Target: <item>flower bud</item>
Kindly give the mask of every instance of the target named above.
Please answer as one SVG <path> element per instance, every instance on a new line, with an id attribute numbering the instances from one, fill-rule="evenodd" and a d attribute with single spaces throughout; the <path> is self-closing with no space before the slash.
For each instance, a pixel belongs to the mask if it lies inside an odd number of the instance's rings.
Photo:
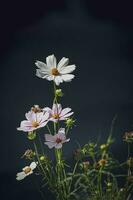
<path id="1" fill-rule="evenodd" d="M 101 150 L 106 150 L 107 146 L 106 144 L 102 144 L 100 147 Z"/>
<path id="2" fill-rule="evenodd" d="M 112 183 L 110 182 L 108 182 L 107 185 L 108 188 L 111 188 L 112 187 Z"/>
<path id="3" fill-rule="evenodd" d="M 66 126 L 68 127 L 72 127 L 75 122 L 76 121 L 71 118 L 68 118 L 65 122 Z"/>
<path id="4" fill-rule="evenodd" d="M 61 89 L 56 89 L 55 94 L 57 97 L 62 97 L 63 95 L 63 94 Z"/>
<path id="5" fill-rule="evenodd" d="M 42 155 L 40 158 L 41 161 L 44 161 L 45 159 L 44 155 L 43 157 Z"/>
<path id="6" fill-rule="evenodd" d="M 28 135 L 28 139 L 30 140 L 34 140 L 36 137 L 36 133 L 34 132 L 29 132 Z"/>

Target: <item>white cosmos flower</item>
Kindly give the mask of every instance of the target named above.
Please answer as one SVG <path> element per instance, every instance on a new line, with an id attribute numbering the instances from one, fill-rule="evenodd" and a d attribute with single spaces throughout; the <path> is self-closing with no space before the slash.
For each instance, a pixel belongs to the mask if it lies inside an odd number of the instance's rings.
<path id="1" fill-rule="evenodd" d="M 36 76 L 38 76 L 40 78 L 46 79 L 50 81 L 54 81 L 56 85 L 58 85 L 64 81 L 66 82 L 70 82 L 74 77 L 74 75 L 70 73 L 73 72 L 75 70 L 76 66 L 74 65 L 68 65 L 69 61 L 69 59 L 64 57 L 57 63 L 56 58 L 54 55 L 51 55 L 46 58 L 46 64 L 40 61 L 36 61 L 35 64 L 38 68 L 37 70 L 36 68 Z"/>
<path id="2" fill-rule="evenodd" d="M 33 162 L 29 165 L 31 166 L 27 166 L 22 169 L 22 172 L 17 173 L 17 174 L 16 177 L 17 175 L 16 179 L 19 181 L 23 179 L 27 176 L 33 173 L 33 170 L 37 167 L 37 163 Z"/>

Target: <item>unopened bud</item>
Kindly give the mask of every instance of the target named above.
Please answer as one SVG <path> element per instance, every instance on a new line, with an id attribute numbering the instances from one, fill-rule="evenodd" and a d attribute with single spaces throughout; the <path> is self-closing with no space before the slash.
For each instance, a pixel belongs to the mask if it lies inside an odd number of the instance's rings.
<path id="1" fill-rule="evenodd" d="M 55 94 L 57 97 L 62 97 L 63 95 L 63 94 L 61 89 L 56 89 Z"/>
<path id="2" fill-rule="evenodd" d="M 45 159 L 44 155 L 43 157 L 42 155 L 40 158 L 41 161 L 44 161 Z"/>
<path id="3" fill-rule="evenodd" d="M 36 133 L 34 132 L 29 132 L 28 135 L 28 139 L 30 140 L 34 140 L 36 137 Z"/>
<path id="4" fill-rule="evenodd" d="M 75 122 L 76 121 L 71 118 L 68 118 L 65 122 L 67 127 L 72 127 Z"/>

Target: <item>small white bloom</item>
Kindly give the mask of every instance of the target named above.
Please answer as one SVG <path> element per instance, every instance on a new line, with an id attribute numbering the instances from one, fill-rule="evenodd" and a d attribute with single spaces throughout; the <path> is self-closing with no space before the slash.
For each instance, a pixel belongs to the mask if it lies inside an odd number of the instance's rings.
<path id="1" fill-rule="evenodd" d="M 31 166 L 27 166 L 22 169 L 22 172 L 17 173 L 17 174 L 16 177 L 17 175 L 16 179 L 19 181 L 23 179 L 27 176 L 33 173 L 33 171 L 36 167 L 38 165 L 34 162 L 33 162 L 29 165 Z"/>
<path id="2" fill-rule="evenodd" d="M 74 77 L 74 75 L 70 73 L 73 72 L 75 70 L 76 66 L 74 65 L 68 65 L 69 61 L 69 59 L 64 57 L 57 63 L 56 58 L 54 55 L 51 55 L 46 58 L 46 64 L 40 61 L 36 61 L 35 64 L 38 68 L 36 71 L 36 76 L 38 76 L 40 78 L 46 79 L 50 81 L 54 81 L 56 85 L 58 85 L 64 81 L 65 82 L 70 82 Z"/>

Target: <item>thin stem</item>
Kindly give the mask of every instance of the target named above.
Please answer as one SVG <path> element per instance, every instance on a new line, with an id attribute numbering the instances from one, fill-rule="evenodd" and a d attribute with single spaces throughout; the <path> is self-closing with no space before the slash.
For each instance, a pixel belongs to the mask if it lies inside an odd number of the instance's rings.
<path id="1" fill-rule="evenodd" d="M 48 125 L 46 125 L 46 127 L 50 135 L 51 134 L 52 135 L 51 131 Z"/>
<path id="2" fill-rule="evenodd" d="M 39 165 L 45 177 L 47 177 L 47 176 L 44 169 L 43 168 L 42 164 L 40 160 L 37 148 L 35 141 L 33 141 L 33 143 L 36 155 L 38 162 Z"/>
<path id="3" fill-rule="evenodd" d="M 38 136 L 41 148 L 43 156 L 45 156 L 44 149 L 41 139 L 40 134 L 38 134 Z"/>

